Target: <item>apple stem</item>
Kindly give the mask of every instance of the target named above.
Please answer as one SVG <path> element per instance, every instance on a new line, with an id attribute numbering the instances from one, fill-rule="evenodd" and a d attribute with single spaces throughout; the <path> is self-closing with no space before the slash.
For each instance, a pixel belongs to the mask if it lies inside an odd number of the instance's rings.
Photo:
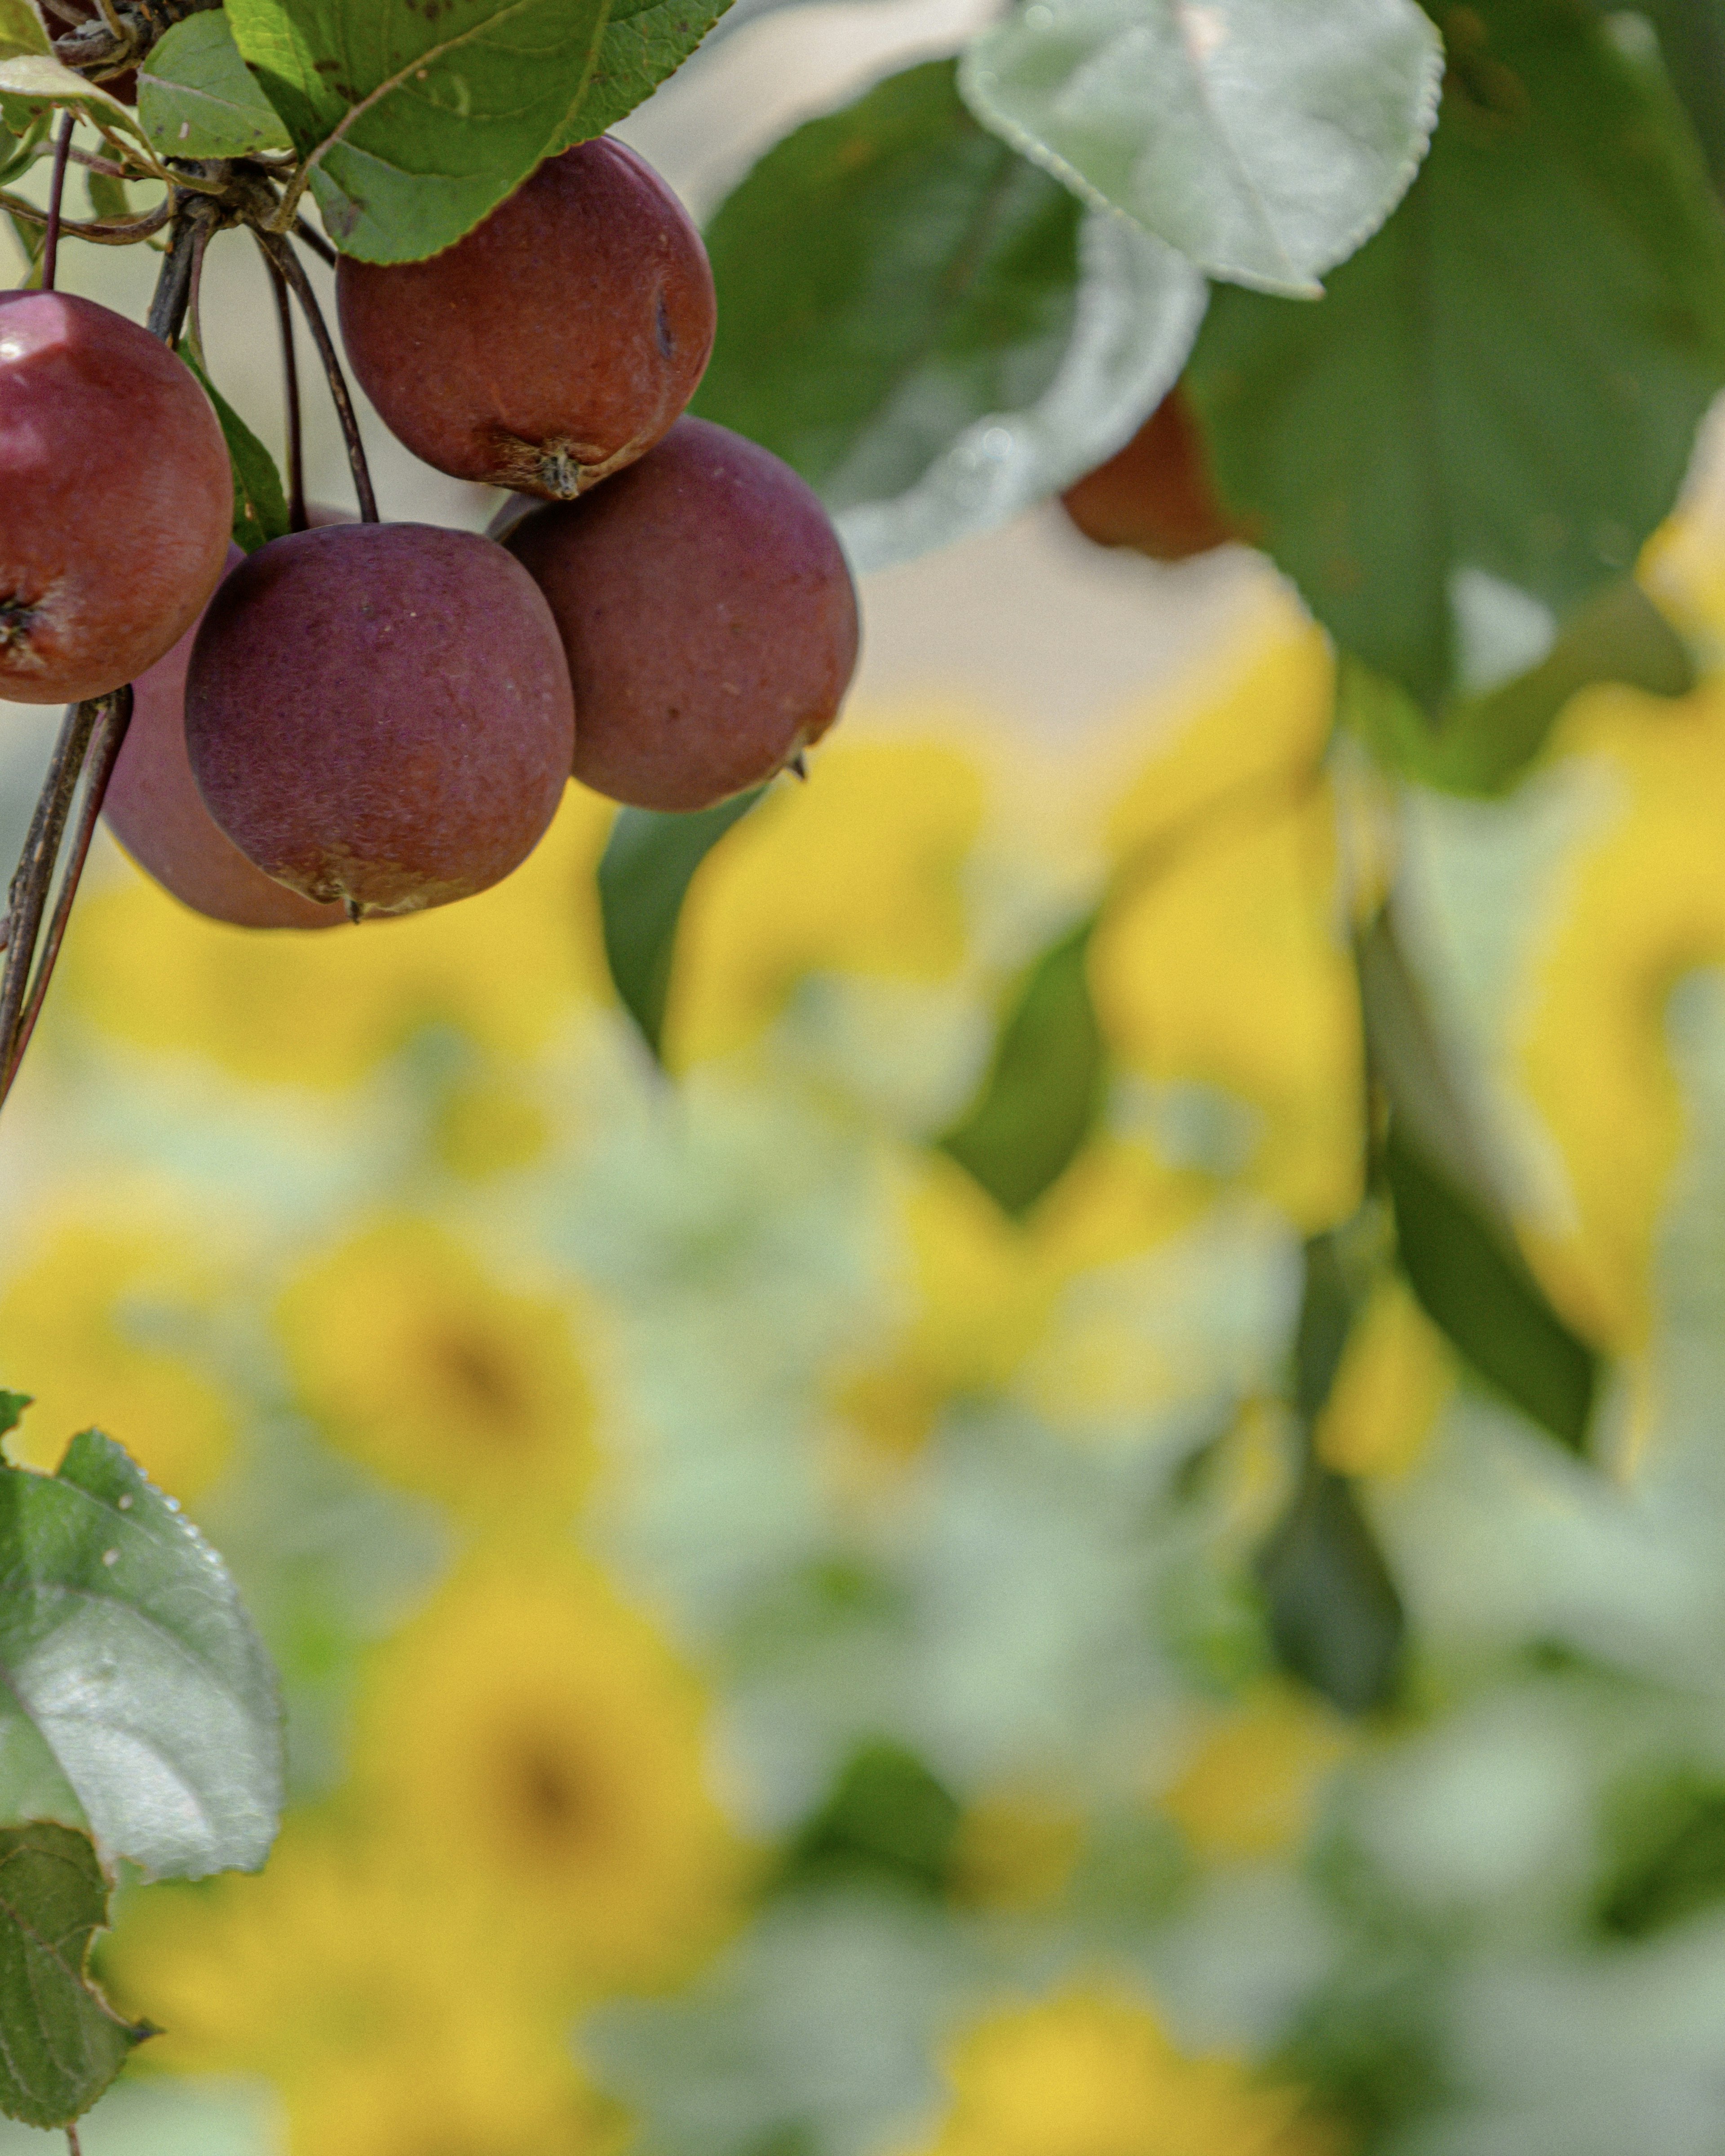
<path id="1" fill-rule="evenodd" d="M 76 119 L 75 112 L 68 109 L 62 120 L 56 136 L 48 217 L 40 263 L 41 271 L 40 289 L 51 293 L 55 288 L 63 202 L 71 138 Z"/>
<path id="2" fill-rule="evenodd" d="M 292 247 L 284 237 L 254 227 L 256 242 L 290 285 L 317 347 L 343 436 L 362 521 L 380 521 L 363 445 L 346 378 L 321 310 L 304 269 Z"/>
<path id="3" fill-rule="evenodd" d="M 308 521 L 304 482 L 302 414 L 294 322 L 289 287 L 277 264 L 265 254 L 277 303 L 280 334 L 285 411 L 290 530 L 296 532 L 307 529 Z"/>

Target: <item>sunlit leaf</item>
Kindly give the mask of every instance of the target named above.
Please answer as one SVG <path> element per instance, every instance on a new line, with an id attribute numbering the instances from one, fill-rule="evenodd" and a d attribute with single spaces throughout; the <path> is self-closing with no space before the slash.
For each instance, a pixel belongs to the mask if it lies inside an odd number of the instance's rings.
<path id="1" fill-rule="evenodd" d="M 146 132 L 161 155 L 191 158 L 233 157 L 292 147 L 286 129 L 239 54 L 225 10 L 206 10 L 175 24 L 153 48 L 138 74 L 138 112 Z"/>
<path id="2" fill-rule="evenodd" d="M 1213 275 L 1281 293 L 1314 295 L 1321 274 L 1353 252 L 1387 218 L 1411 180 L 1430 134 L 1442 69 L 1441 46 L 1430 20 L 1412 0 L 1031 0 L 973 42 L 963 62 L 964 93 L 982 119 L 1091 200 L 1123 212 Z"/>
<path id="3" fill-rule="evenodd" d="M 0 0 L 0 60 L 23 55 L 51 55 L 52 44 L 33 0 Z"/>
<path id="4" fill-rule="evenodd" d="M 103 129 L 121 131 L 146 146 L 146 139 L 134 113 L 109 91 L 68 69 L 49 54 L 14 50 L 9 56 L 0 44 L 0 116 L 14 132 L 22 133 L 43 110 L 70 107 Z"/>
<path id="5" fill-rule="evenodd" d="M 1093 921 L 1088 918 L 1046 951 L 1033 966 L 1002 1026 L 993 1063 L 978 1096 L 962 1120 L 938 1142 L 1011 1214 L 1023 1214 L 1053 1184 L 1080 1149 L 1094 1124 L 1104 1093 L 1105 1050 L 1089 991 L 1086 966 Z"/>
<path id="6" fill-rule="evenodd" d="M 55 1823 L 39 1822 L 0 1829 L 0 2112 L 42 2129 L 64 2127 L 85 2112 L 116 2077 L 133 2047 L 153 2032 L 147 2024 L 130 2025 L 116 2014 L 89 1978 L 87 1963 L 93 1935 L 106 1925 L 109 1886 L 89 1836 Z"/>
<path id="7" fill-rule="evenodd" d="M 710 850 L 766 790 L 759 787 L 691 814 L 624 808 L 618 816 L 597 873 L 607 961 L 618 993 L 656 1058 L 660 1053 L 679 917 L 691 880 Z"/>
<path id="8" fill-rule="evenodd" d="M 104 1850 L 157 1874 L 189 1876 L 260 1865 L 275 1830 L 280 1801 L 280 1716 L 273 1673 L 218 1557 L 116 1445 L 94 1430 L 74 1437 L 55 1476 L 0 1466 L 0 1759 L 20 1742 L 14 1723 L 28 1722 L 64 1776 Z"/>
<path id="9" fill-rule="evenodd" d="M 711 16 L 651 7 L 619 12 L 606 0 L 444 0 L 421 7 L 380 7 L 376 0 L 228 0 L 226 11 L 236 44 L 311 168 L 311 185 L 331 235 L 344 252 L 378 263 L 420 259 L 454 244 L 506 198 L 552 149 L 599 131 L 621 116 L 698 38 Z"/>
<path id="10" fill-rule="evenodd" d="M 957 98 L 952 63 L 937 60 L 894 75 L 839 112 L 806 124 L 767 155 L 716 213 L 707 234 L 719 295 L 718 339 L 694 408 L 759 441 L 798 469 L 834 511 L 853 564 L 865 571 L 901 562 L 1001 522 L 1064 486 L 1117 449 L 1175 377 L 1203 313 L 1204 284 L 1180 258 L 1117 218 L 1086 218 L 1072 196 L 979 126 Z"/>

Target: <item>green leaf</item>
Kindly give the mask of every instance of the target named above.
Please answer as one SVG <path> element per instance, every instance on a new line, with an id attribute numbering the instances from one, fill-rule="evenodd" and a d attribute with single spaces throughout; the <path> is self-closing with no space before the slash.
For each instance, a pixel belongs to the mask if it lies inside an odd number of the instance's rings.
<path id="1" fill-rule="evenodd" d="M 893 76 L 839 112 L 808 123 L 767 154 L 717 212 L 706 234 L 720 300 L 716 345 L 693 408 L 773 449 L 823 494 L 859 569 L 882 567 L 1004 521 L 1112 454 L 1175 377 L 1203 313 L 1204 288 L 1188 264 L 1116 217 L 1086 218 L 1072 197 L 979 126 L 958 99 L 952 63 L 934 60 Z"/>
<path id="2" fill-rule="evenodd" d="M 196 13 L 175 24 L 153 48 L 138 74 L 138 112 L 146 133 L 161 156 L 192 159 L 235 157 L 292 147 L 286 129 L 239 54 L 226 11 L 217 9 Z"/>
<path id="3" fill-rule="evenodd" d="M 1389 215 L 1412 179 L 1430 136 L 1442 70 L 1441 46 L 1431 22 L 1413 0 L 1211 0 L 1200 9 L 1184 0 L 1033 0 L 973 42 L 963 63 L 963 92 L 980 118 L 1089 200 L 1123 212 L 1214 276 L 1276 292 L 1314 297 L 1321 273 L 1353 252 Z"/>
<path id="4" fill-rule="evenodd" d="M 19 1745 L 19 1721 L 33 1727 L 74 1791 L 101 1846 L 158 1875 L 190 1876 L 260 1865 L 275 1831 L 280 1801 L 280 1718 L 273 1673 L 218 1557 L 117 1446 L 96 1431 L 74 1438 L 55 1476 L 0 1466 L 0 1756 Z"/>
<path id="5" fill-rule="evenodd" d="M 131 206 L 125 182 L 105 173 L 91 171 L 85 173 L 86 187 L 93 215 L 100 219 L 116 220 L 126 218 L 131 214 Z"/>
<path id="6" fill-rule="evenodd" d="M 14 133 L 10 128 L 0 124 L 0 184 L 6 184 L 28 170 L 33 162 L 36 148 L 46 135 L 49 123 L 46 112 L 23 120 L 20 131 Z"/>
<path id="7" fill-rule="evenodd" d="M 1363 1714 L 1387 1703 L 1395 1695 L 1402 1666 L 1406 1623 L 1400 1597 L 1349 1480 L 1308 1459 L 1288 1509 L 1260 1554 L 1256 1569 L 1266 1599 L 1272 1642 L 1281 1666 L 1350 1714 Z"/>
<path id="8" fill-rule="evenodd" d="M 1613 14 L 1610 25 L 1620 38 L 1634 35 L 1644 21 L 1651 23 L 1665 68 L 1692 123 L 1716 186 L 1725 181 L 1725 4 L 1720 0 L 1639 0 L 1634 13 Z"/>
<path id="9" fill-rule="evenodd" d="M 937 1141 L 1011 1215 L 1022 1215 L 1051 1187 L 1080 1150 L 1093 1126 L 1105 1093 L 1105 1050 L 1089 992 L 1086 966 L 1093 917 L 1069 932 L 1034 962 L 1001 1029 L 992 1066 L 977 1098 L 960 1122 Z"/>
<path id="10" fill-rule="evenodd" d="M 289 531 L 290 517 L 283 484 L 272 455 L 216 388 L 187 346 L 182 342 L 178 352 L 201 383 L 218 417 L 229 454 L 234 495 L 232 538 L 248 554 Z"/>
<path id="11" fill-rule="evenodd" d="M 1337 715 L 1367 742 L 1387 767 L 1428 786 L 1461 795 L 1493 798 L 1508 791 L 1543 749 L 1552 727 L 1573 696 L 1594 683 L 1619 682 L 1666 697 L 1686 694 L 1696 684 L 1694 665 L 1681 639 L 1637 583 L 1625 580 L 1607 587 L 1574 615 L 1543 662 L 1486 696 L 1450 701 L 1431 719 L 1405 693 L 1344 651 L 1338 672 Z"/>
<path id="12" fill-rule="evenodd" d="M 107 1925 L 109 1884 L 89 1837 L 58 1824 L 38 1822 L 0 1830 L 0 2112 L 38 2128 L 63 2128 L 90 2108 L 117 2075 L 134 2046 L 155 2032 L 147 2023 L 129 2024 L 115 2013 L 87 1974 L 92 1937 Z"/>
<path id="13" fill-rule="evenodd" d="M 1725 232 L 1687 128 L 1668 90 L 1623 55 L 1602 27 L 1568 0 L 1485 0 L 1451 13 L 1451 75 L 1432 150 L 1407 200 L 1384 231 L 1333 275 L 1324 301 L 1308 307 L 1235 290 L 1217 292 L 1184 378 L 1207 433 L 1213 470 L 1230 510 L 1275 557 L 1337 639 L 1433 711 L 1481 685 L 1471 645 L 1520 622 L 1527 665 L 1540 656 L 1553 624 L 1631 567 L 1640 544 L 1672 506 L 1704 410 L 1725 377 Z"/>
<path id="14" fill-rule="evenodd" d="M 740 793 L 702 811 L 680 814 L 624 807 L 617 818 L 597 873 L 607 962 L 619 996 L 656 1058 L 660 1056 L 678 921 L 690 882 L 711 850 L 766 792 L 764 786 Z"/>
<path id="15" fill-rule="evenodd" d="M 310 167 L 311 185 L 330 235 L 344 252 L 375 263 L 421 259 L 456 242 L 515 190 L 555 143 L 571 138 L 586 113 L 612 12 L 609 0 L 427 0 L 423 6 L 381 7 L 377 0 L 227 0 L 226 12 L 236 43 Z"/>
<path id="16" fill-rule="evenodd" d="M 804 1825 L 787 1856 L 778 1884 L 793 1889 L 848 1881 L 896 1885 L 919 1893 L 939 1894 L 947 1884 L 960 1817 L 957 1801 L 916 1755 L 891 1742 L 878 1741 L 863 1746 L 844 1767 L 824 1805 Z"/>
<path id="17" fill-rule="evenodd" d="M 0 0 L 0 60 L 29 55 L 52 55 L 52 44 L 33 0 Z"/>
<path id="18" fill-rule="evenodd" d="M 1394 1204 L 1400 1263 L 1421 1305 L 1476 1372 L 1558 1442 L 1579 1453 L 1584 1450 L 1599 1376 L 1597 1357 L 1557 1315 L 1515 1250 L 1443 1175 L 1431 1166 L 1393 1122 L 1385 1158 Z"/>
<path id="19" fill-rule="evenodd" d="M 1387 1703 L 1394 1696 L 1401 1672 L 1406 1622 L 1399 1595 L 1349 1479 L 1323 1466 L 1315 1454 L 1315 1427 L 1329 1396 L 1353 1327 L 1384 1262 L 1384 1225 L 1380 1208 L 1369 1203 L 1342 1227 L 1310 1239 L 1305 1246 L 1302 1296 L 1294 1346 L 1293 1404 L 1299 1420 L 1301 1461 L 1299 1479 L 1285 1512 L 1258 1554 L 1255 1568 L 1265 1598 L 1271 1644 L 1281 1666 L 1349 1713 L 1362 1714 Z"/>
<path id="20" fill-rule="evenodd" d="M 597 59 L 579 105 L 551 144 L 552 154 L 598 135 L 627 116 L 687 59 L 725 13 L 731 0 L 614 0 Z"/>
<path id="21" fill-rule="evenodd" d="M 26 1409 L 33 1404 L 34 1396 L 0 1388 L 0 1436 L 3 1436 L 18 1427 Z"/>

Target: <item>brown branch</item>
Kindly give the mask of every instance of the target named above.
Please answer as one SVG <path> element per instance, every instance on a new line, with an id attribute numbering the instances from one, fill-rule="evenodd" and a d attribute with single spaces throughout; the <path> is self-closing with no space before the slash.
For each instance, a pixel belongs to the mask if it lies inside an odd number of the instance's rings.
<path id="1" fill-rule="evenodd" d="M 85 743 L 83 798 L 47 936 L 15 1024 L 16 1035 L 5 1063 L 3 1081 L 0 1081 L 0 1106 L 3 1106 L 34 1030 L 57 961 L 112 773 L 126 736 L 133 710 L 133 690 L 128 685 L 100 701 L 95 727 Z M 33 943 L 40 920 L 39 908 L 29 935 Z M 8 963 L 10 971 L 12 952 L 8 944 Z"/>
<path id="2" fill-rule="evenodd" d="M 288 467 L 289 519 L 291 531 L 306 530 L 308 520 L 305 492 L 302 414 L 293 315 L 288 285 L 279 267 L 265 254 L 278 307 L 283 368 Z"/>
<path id="3" fill-rule="evenodd" d="M 3 1099 L 17 1066 L 20 1029 L 29 986 L 29 972 L 64 834 L 90 741 L 104 708 L 101 699 L 69 706 L 18 867 L 8 889 L 6 915 L 6 957 L 0 983 L 0 1099 Z"/>
<path id="4" fill-rule="evenodd" d="M 316 297 L 290 244 L 278 234 L 253 228 L 259 244 L 286 280 L 300 305 L 319 352 L 341 430 L 363 521 L 373 523 L 380 519 L 356 415 L 340 361 Z"/>
<path id="5" fill-rule="evenodd" d="M 337 265 L 339 259 L 336 252 L 316 230 L 303 216 L 297 216 L 294 222 L 293 233 L 328 269 L 334 270 Z"/>

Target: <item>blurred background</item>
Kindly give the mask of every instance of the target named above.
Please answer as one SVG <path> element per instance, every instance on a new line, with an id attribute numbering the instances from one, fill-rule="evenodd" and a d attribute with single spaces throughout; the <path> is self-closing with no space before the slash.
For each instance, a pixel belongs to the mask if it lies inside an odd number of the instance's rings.
<path id="1" fill-rule="evenodd" d="M 611 809 L 577 789 L 528 867 L 478 901 L 348 937 L 249 936 L 190 916 L 107 848 L 93 863 L 42 1029 L 0 1131 L 0 1380 L 35 1394 L 12 1455 L 50 1466 L 72 1430 L 100 1423 L 179 1497 L 228 1559 L 285 1678 L 292 1809 L 264 1875 L 127 1891 L 102 1966 L 114 1996 L 164 2028 L 82 2128 L 92 2156 L 963 2156 L 1713 2155 L 1725 2143 L 1725 1464 L 1717 1427 L 1725 1364 L 1724 688 L 1712 677 L 1681 701 L 1586 690 L 1515 794 L 1489 803 L 1400 791 L 1331 749 L 1327 646 L 1263 559 L 1235 547 L 1175 567 L 1091 548 L 1052 508 L 864 583 L 864 667 L 807 790 L 781 788 L 706 862 L 690 893 L 660 1072 L 608 987 L 593 885 Z M 1360 1041 L 1348 931 L 1394 875 L 1409 948 L 1515 1188 L 1524 1246 L 1557 1306 L 1615 1356 L 1599 1468 L 1572 1460 L 1466 1375 L 1404 1291 L 1383 1292 L 1351 1343 L 1318 1445 L 1356 1486 L 1408 1608 L 1410 1671 L 1394 1712 L 1352 1719 L 1276 1670 L 1254 1560 L 1296 1473 L 1286 1385 L 1306 1238 L 1352 1210 L 1359 1174 Z M 622 129 L 703 214 L 786 125 L 973 26 L 974 5 L 878 0 L 742 18 Z M 1096 1132 L 1044 1199 L 1014 1219 L 931 1142 L 972 1100 L 1024 967 L 1101 904 L 1088 973 L 1111 1076 Z M 280 439 L 275 317 L 256 256 L 232 238 L 211 254 L 204 314 L 213 376 L 264 440 Z M 1648 589 L 1716 646 L 1725 635 L 1725 536 L 1706 467 L 1641 568 Z M 495 498 L 432 474 L 367 424 L 384 514 L 482 527 Z M 20 839 L 58 714 L 8 706 L 0 731 L 0 839 Z M 152 262 L 69 246 L 63 283 L 141 313 Z M 312 398 L 311 493 L 346 500 L 336 433 Z M 1148 881 L 1116 872 L 1172 837 L 1170 865 Z M 0 2125 L 4 2156 L 58 2143 Z"/>

